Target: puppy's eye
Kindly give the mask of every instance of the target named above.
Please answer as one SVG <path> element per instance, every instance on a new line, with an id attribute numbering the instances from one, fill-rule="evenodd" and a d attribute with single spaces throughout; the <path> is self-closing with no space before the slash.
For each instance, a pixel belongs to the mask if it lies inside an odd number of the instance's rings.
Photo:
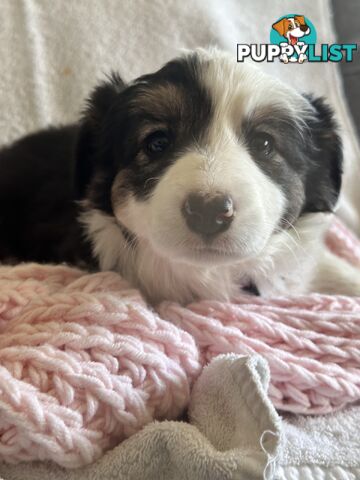
<path id="1" fill-rule="evenodd" d="M 288 30 L 292 30 L 293 28 L 292 24 L 289 24 L 288 26 Z"/>
<path id="2" fill-rule="evenodd" d="M 147 152 L 152 155 L 156 155 L 161 153 L 165 151 L 170 145 L 170 141 L 169 134 L 165 131 L 158 130 L 152 133 L 145 139 L 145 147 Z"/>
<path id="3" fill-rule="evenodd" d="M 266 156 L 270 156 L 273 152 L 275 147 L 274 140 L 272 136 L 264 132 L 260 132 L 255 134 L 252 138 L 250 142 L 250 148 L 252 152 L 256 155 Z"/>

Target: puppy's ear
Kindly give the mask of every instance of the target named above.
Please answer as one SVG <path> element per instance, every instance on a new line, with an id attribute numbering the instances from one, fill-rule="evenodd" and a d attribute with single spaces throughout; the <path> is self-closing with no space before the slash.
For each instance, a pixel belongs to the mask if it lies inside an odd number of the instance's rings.
<path id="1" fill-rule="evenodd" d="M 301 25 L 305 25 L 305 17 L 301 15 L 297 15 L 294 17 Z"/>
<path id="2" fill-rule="evenodd" d="M 281 20 L 280 20 L 272 25 L 272 29 L 273 27 L 282 37 L 285 34 L 287 25 L 287 19 L 285 18 Z"/>
<path id="3" fill-rule="evenodd" d="M 314 108 L 314 114 L 308 121 L 309 133 L 308 150 L 308 154 L 310 161 L 310 168 L 307 175 L 306 182 L 306 202 L 304 212 L 328 212 L 333 211 L 339 195 L 341 186 L 343 158 L 342 151 L 342 143 L 338 133 L 338 128 L 333 116 L 333 111 L 325 102 L 323 98 L 318 98 L 306 97 Z"/>
<path id="4" fill-rule="evenodd" d="M 75 163 L 75 171 L 74 180 L 76 196 L 80 200 L 84 195 L 88 184 L 91 179 L 97 159 L 97 153 L 100 147 L 100 135 L 108 113 L 112 107 L 117 102 L 119 94 L 124 90 L 125 84 L 118 75 L 113 73 L 104 83 L 95 88 L 88 100 L 80 125 L 75 154 L 76 158 Z"/>

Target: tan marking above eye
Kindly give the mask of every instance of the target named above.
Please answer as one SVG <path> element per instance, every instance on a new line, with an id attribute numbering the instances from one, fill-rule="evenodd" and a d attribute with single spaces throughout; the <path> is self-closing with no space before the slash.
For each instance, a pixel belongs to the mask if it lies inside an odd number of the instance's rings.
<path id="1" fill-rule="evenodd" d="M 146 138 L 148 136 L 154 132 L 160 130 L 166 130 L 168 126 L 164 123 L 159 123 L 161 122 L 157 123 L 154 123 L 143 126 L 140 131 L 138 135 L 138 141 L 139 143 L 143 142 Z"/>

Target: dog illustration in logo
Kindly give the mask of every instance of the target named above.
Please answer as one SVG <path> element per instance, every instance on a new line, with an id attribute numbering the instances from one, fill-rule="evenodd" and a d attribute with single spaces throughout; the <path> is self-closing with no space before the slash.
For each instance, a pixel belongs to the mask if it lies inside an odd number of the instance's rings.
<path id="1" fill-rule="evenodd" d="M 307 35 L 309 35 L 310 31 L 310 27 L 306 24 L 304 16 L 300 15 L 296 15 L 293 17 L 284 18 L 273 24 L 272 26 L 279 34 L 287 39 L 287 43 L 280 43 L 281 46 L 290 45 L 294 47 L 296 45 L 300 46 L 304 45 L 304 42 L 298 40 Z M 285 54 L 281 55 L 280 58 L 284 63 L 292 62 L 296 62 L 303 63 L 306 58 L 307 58 L 306 54 L 302 53 L 297 57 L 293 56 L 289 57 Z"/>

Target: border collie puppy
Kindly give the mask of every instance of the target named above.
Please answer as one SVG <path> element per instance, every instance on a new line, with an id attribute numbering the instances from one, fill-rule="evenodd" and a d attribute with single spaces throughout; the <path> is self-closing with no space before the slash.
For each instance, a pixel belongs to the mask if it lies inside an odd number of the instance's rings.
<path id="1" fill-rule="evenodd" d="M 301 294 L 311 291 L 360 295 L 360 279 L 357 271 L 328 252 L 323 245 L 323 237 L 339 194 L 342 169 L 342 148 L 331 110 L 322 100 L 304 96 L 251 65 L 238 63 L 230 56 L 215 50 L 198 50 L 171 61 L 155 73 L 143 76 L 127 85 L 116 75 L 96 88 L 90 97 L 82 120 L 76 125 L 50 129 L 25 137 L 0 152 L 0 258 L 2 262 L 17 261 L 61 262 L 119 272 L 154 302 L 165 299 L 186 302 L 199 298 L 229 299 L 243 288 L 250 288 L 261 295 Z"/>

